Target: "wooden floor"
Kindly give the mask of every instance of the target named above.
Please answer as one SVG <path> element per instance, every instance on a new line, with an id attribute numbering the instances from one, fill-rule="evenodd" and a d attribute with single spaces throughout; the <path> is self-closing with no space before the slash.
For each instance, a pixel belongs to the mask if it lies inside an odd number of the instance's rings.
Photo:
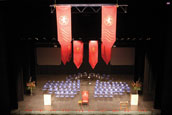
<path id="1" fill-rule="evenodd" d="M 73 99 L 69 98 L 60 99 L 55 97 L 56 96 L 52 95 L 52 105 L 50 106 L 44 106 L 43 99 L 43 95 L 42 88 L 45 83 L 49 80 L 65 80 L 66 75 L 39 75 L 37 79 L 37 86 L 35 90 L 34 88 L 33 94 L 32 96 L 28 95 L 24 95 L 24 101 L 19 102 L 19 109 L 14 112 L 22 114 L 31 113 L 29 114 L 34 114 L 35 112 L 39 114 L 82 114 L 80 113 L 84 114 L 99 114 L 105 112 L 110 112 L 109 114 L 119 114 L 119 112 L 124 112 L 128 114 L 135 114 L 131 112 L 133 112 L 137 113 L 148 114 L 153 111 L 153 102 L 151 101 L 144 101 L 142 95 L 139 96 L 139 105 L 137 106 L 130 106 L 130 104 L 129 104 L 127 112 L 125 109 L 120 109 L 120 101 L 129 101 L 130 103 L 130 94 L 126 94 L 122 96 L 116 96 L 112 98 L 101 98 L 101 99 L 93 97 L 95 82 L 94 80 L 90 86 L 88 83 L 89 82 L 85 80 L 81 80 L 81 91 L 85 90 L 89 91 L 89 105 L 85 105 L 81 106 L 77 104 L 78 100 L 81 100 L 81 92 L 76 96 Z M 112 75 L 110 76 L 114 78 L 114 81 L 124 81 L 128 83 L 130 85 L 133 78 L 133 76 L 129 75 Z M 87 112 L 85 113 L 83 113 L 83 112 Z M 95 113 L 98 112 L 100 113 Z"/>

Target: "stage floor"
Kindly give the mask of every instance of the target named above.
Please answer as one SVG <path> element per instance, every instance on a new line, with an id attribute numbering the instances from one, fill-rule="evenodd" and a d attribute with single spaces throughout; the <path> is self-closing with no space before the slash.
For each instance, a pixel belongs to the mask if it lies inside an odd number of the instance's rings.
<path id="1" fill-rule="evenodd" d="M 76 95 L 73 99 L 69 98 L 60 99 L 55 97 L 56 96 L 52 95 L 52 105 L 50 106 L 44 106 L 43 97 L 43 93 L 42 88 L 46 81 L 47 82 L 49 80 L 56 80 L 54 81 L 61 80 L 66 80 L 64 79 L 68 76 L 66 75 L 38 75 L 37 78 L 37 85 L 36 89 L 33 90 L 33 96 L 27 95 L 24 96 L 24 101 L 21 101 L 17 104 L 19 104 L 19 108 L 18 111 L 23 112 L 32 112 L 36 111 L 42 113 L 49 111 L 52 112 L 58 111 L 63 112 L 78 112 L 82 111 L 95 112 L 114 112 L 127 111 L 124 109 L 120 109 L 120 101 L 126 101 L 130 102 L 130 98 L 130 94 L 125 94 L 122 96 L 116 96 L 112 98 L 94 98 L 93 94 L 94 92 L 95 80 L 94 82 L 93 80 L 91 85 L 88 84 L 88 81 L 84 80 L 81 80 L 81 89 L 80 93 Z M 144 101 L 142 95 L 139 95 L 139 105 L 137 106 L 130 106 L 130 103 L 128 105 L 128 112 L 133 112 L 131 111 L 140 112 L 148 112 L 153 111 L 153 102 L 151 101 Z M 133 76 L 131 75 L 112 75 L 110 76 L 114 78 L 114 81 L 124 81 L 130 85 L 133 78 Z M 88 105 L 84 105 L 82 106 L 78 105 L 78 100 L 81 100 L 81 91 L 82 91 L 85 90 L 89 91 L 89 103 Z"/>

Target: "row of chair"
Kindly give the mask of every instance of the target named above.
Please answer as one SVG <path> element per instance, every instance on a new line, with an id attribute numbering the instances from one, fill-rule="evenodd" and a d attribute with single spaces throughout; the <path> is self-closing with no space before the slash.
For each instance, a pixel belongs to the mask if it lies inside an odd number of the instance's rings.
<path id="1" fill-rule="evenodd" d="M 126 82 L 114 82 L 104 81 L 104 82 L 97 80 L 95 85 L 94 96 L 95 97 L 113 97 L 115 95 L 123 95 L 124 93 L 128 93 L 130 92 L 130 88 Z"/>
<path id="2" fill-rule="evenodd" d="M 67 81 L 49 81 L 44 84 L 46 85 L 44 85 L 42 90 L 45 92 L 48 91 L 49 94 L 55 94 L 57 98 L 58 97 L 74 97 L 80 90 L 80 80 L 75 81 L 71 81 L 69 80 Z"/>

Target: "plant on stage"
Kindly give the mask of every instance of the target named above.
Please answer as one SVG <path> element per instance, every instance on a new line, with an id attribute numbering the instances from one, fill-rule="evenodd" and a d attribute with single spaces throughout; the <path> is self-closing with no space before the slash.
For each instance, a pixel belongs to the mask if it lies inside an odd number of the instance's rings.
<path id="1" fill-rule="evenodd" d="M 140 80 L 139 80 L 135 82 L 133 80 L 132 82 L 131 86 L 132 85 L 135 92 L 138 93 L 139 90 L 141 90 L 142 82 L 141 84 Z"/>
<path id="2" fill-rule="evenodd" d="M 27 85 L 27 89 L 30 90 L 30 95 L 32 95 L 32 91 L 34 87 L 35 89 L 35 81 L 31 82 L 28 82 Z"/>

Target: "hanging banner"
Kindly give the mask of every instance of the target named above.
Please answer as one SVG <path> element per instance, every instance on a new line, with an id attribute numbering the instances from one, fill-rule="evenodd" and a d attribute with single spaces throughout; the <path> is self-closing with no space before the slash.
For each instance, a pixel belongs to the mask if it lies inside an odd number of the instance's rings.
<path id="1" fill-rule="evenodd" d="M 101 38 L 102 36 L 101 40 L 103 44 L 102 49 L 104 49 L 104 54 L 102 56 L 103 59 L 106 63 L 107 65 L 110 61 L 111 57 L 111 49 L 116 40 L 116 29 L 117 13 L 117 6 L 102 6 L 102 33 Z M 103 52 L 102 50 L 101 52 Z"/>
<path id="2" fill-rule="evenodd" d="M 67 5 L 63 6 L 56 6 L 56 14 L 57 26 L 58 40 L 61 46 L 61 49 L 62 61 L 65 66 L 66 62 L 70 61 L 70 53 L 71 55 L 70 50 L 71 50 L 69 47 L 69 50 L 67 49 L 68 47 L 71 43 L 72 38 L 71 25 L 71 6 L 66 6 Z"/>
<path id="3" fill-rule="evenodd" d="M 61 46 L 61 44 L 65 44 L 71 42 L 72 38 L 71 31 L 71 6 L 56 6 L 56 12 L 57 26 L 58 40 L 60 44 Z"/>
<path id="4" fill-rule="evenodd" d="M 105 51 L 105 47 L 103 43 L 101 43 L 101 55 L 102 59 L 106 62 Z"/>
<path id="5" fill-rule="evenodd" d="M 67 46 L 68 50 L 67 48 L 68 51 L 67 52 L 68 57 L 67 55 L 68 59 L 67 57 L 67 62 L 70 62 L 72 54 L 72 44 L 70 42 Z"/>
<path id="6" fill-rule="evenodd" d="M 93 70 L 98 62 L 98 41 L 92 40 L 90 41 L 89 42 L 89 62 L 92 68 Z"/>
<path id="7" fill-rule="evenodd" d="M 74 40 L 73 43 L 73 61 L 77 68 L 78 70 L 81 65 L 83 61 L 83 42 L 76 40 Z"/>
<path id="8" fill-rule="evenodd" d="M 64 65 L 67 65 L 65 64 L 71 60 L 69 60 L 70 56 L 69 58 L 69 52 L 68 45 L 64 44 L 66 45 L 61 45 L 61 59 Z"/>

